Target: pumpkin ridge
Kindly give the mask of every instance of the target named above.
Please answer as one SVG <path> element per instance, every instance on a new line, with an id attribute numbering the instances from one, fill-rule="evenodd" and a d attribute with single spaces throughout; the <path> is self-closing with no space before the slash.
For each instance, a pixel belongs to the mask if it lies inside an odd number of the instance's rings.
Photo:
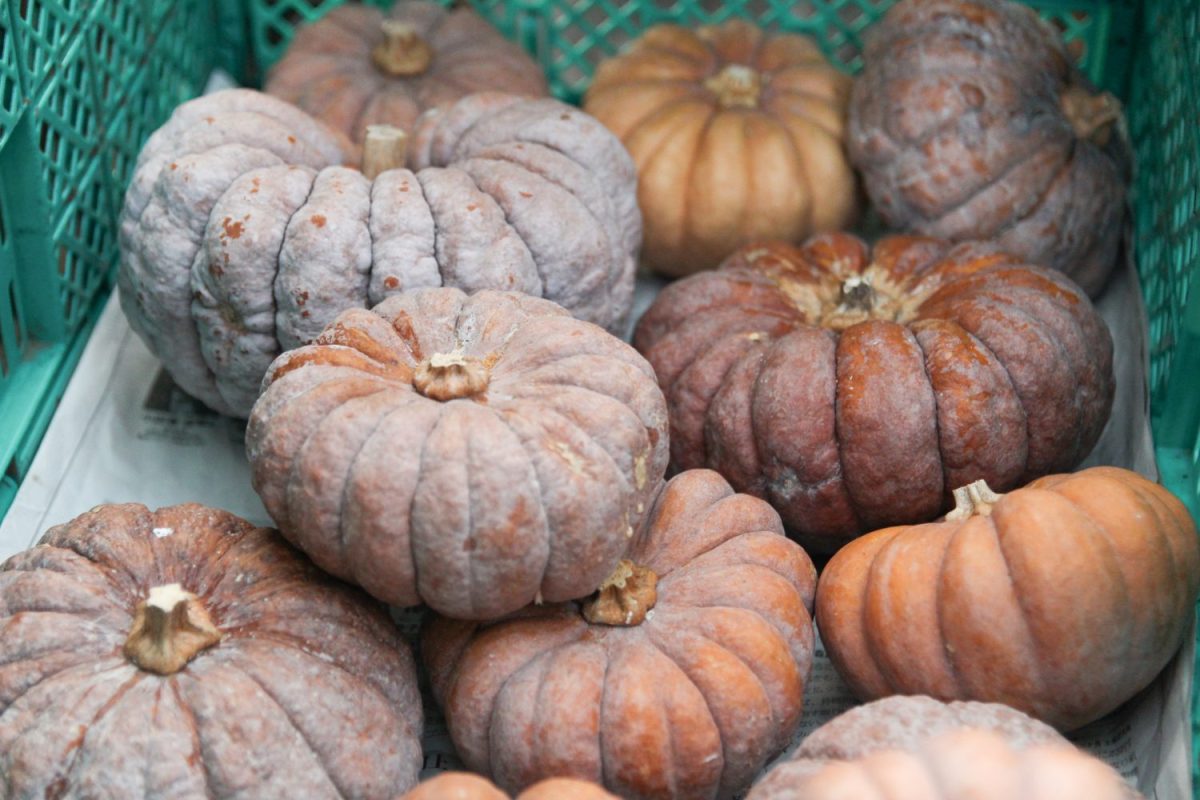
<path id="1" fill-rule="evenodd" d="M 703 123 L 691 143 L 690 156 L 687 160 L 687 168 L 683 178 L 678 184 L 686 189 L 679 198 L 679 217 L 680 223 L 677 234 L 669 244 L 671 250 L 678 252 L 694 226 L 692 197 L 695 191 L 692 183 L 695 173 L 696 165 L 714 121 L 723 112 L 718 109 L 713 109 L 708 112 Z M 649 174 L 654 158 L 658 153 L 666 151 L 664 147 L 659 149 L 646 160 L 642 174 Z M 683 144 L 682 136 L 674 134 L 664 139 L 664 143 Z"/>
<path id="2" fill-rule="evenodd" d="M 288 217 L 284 225 L 278 249 L 273 260 L 274 272 L 271 282 L 271 296 L 272 320 L 276 319 L 279 312 L 277 298 L 281 290 L 278 283 L 282 271 L 280 260 L 283 251 L 288 239 L 288 232 L 291 228 L 293 220 L 300 211 L 307 206 L 314 190 L 319 169 L 312 172 L 309 188 L 303 200 Z M 283 352 L 283 346 L 279 339 L 278 325 L 272 325 L 271 336 L 274 340 L 278 352 Z M 193 326 L 198 324 L 194 319 Z"/>
<path id="3" fill-rule="evenodd" d="M 942 399 L 939 392 L 935 390 L 932 376 L 929 369 L 929 357 L 924 346 L 912 328 L 911 322 L 906 322 L 901 325 L 907 330 L 916 346 L 921 358 L 921 366 L 933 405 L 933 413 L 932 417 L 935 447 L 936 447 L 943 488 L 943 498 L 940 507 L 945 508 L 952 489 L 949 485 L 949 476 L 950 466 L 943 448 L 941 418 L 940 412 Z"/>
<path id="4" fill-rule="evenodd" d="M 713 400 L 730 373 L 752 345 L 746 345 L 731 359 L 719 379 L 711 384 L 703 405 L 704 411 L 700 420 L 700 429 L 695 439 L 703 454 L 700 464 L 708 463 L 709 456 L 707 438 L 704 434 L 705 422 Z M 700 352 L 695 350 L 692 358 L 663 391 L 671 407 L 677 407 L 679 387 L 691 369 L 702 361 Z M 730 340 L 744 339 L 744 334 L 732 333 L 712 343 L 712 350 Z M 674 445 L 676 438 L 682 439 L 678 430 L 679 421 L 677 415 L 671 413 L 669 420 L 670 425 L 676 432 L 670 444 Z"/>
<path id="5" fill-rule="evenodd" d="M 799 153 L 799 146 L 795 141 L 796 134 L 787 126 L 783 126 L 775 115 L 784 114 L 790 117 L 804 121 L 808 129 L 815 131 L 839 144 L 842 144 L 842 134 L 827 127 L 825 122 L 808 113 L 807 107 L 814 104 L 810 98 L 819 97 L 808 92 L 797 90 L 776 88 L 772 86 L 769 93 L 763 92 L 770 97 L 762 105 L 772 112 L 772 118 L 788 132 L 789 138 L 793 140 L 793 145 Z M 772 100 L 776 100 L 787 107 L 780 109 Z M 788 95 L 794 96 L 795 100 L 787 103 Z M 823 98 L 819 98 L 823 105 L 830 104 Z"/>
<path id="6" fill-rule="evenodd" d="M 147 677 L 136 665 L 129 665 L 133 667 L 133 675 L 119 686 L 114 692 L 112 696 L 101 705 L 87 725 L 87 732 L 100 722 L 109 711 L 116 706 L 133 687 Z M 69 762 L 59 778 L 67 785 L 71 785 L 70 778 L 81 763 L 81 758 L 87 746 L 87 734 L 84 733 L 73 748 L 69 750 Z M 62 753 L 63 758 L 68 757 L 66 753 Z M 47 797 L 51 793 L 48 786 Z"/>
<path id="7" fill-rule="evenodd" d="M 200 737 L 198 721 L 194 710 L 189 703 L 184 700 L 178 682 L 172 678 L 162 681 L 162 685 L 168 688 L 181 714 L 187 721 L 186 727 L 191 734 L 193 747 L 187 763 L 194 764 L 199 764 L 199 771 L 202 784 L 204 788 L 206 800 L 216 800 L 216 796 L 211 787 L 213 782 L 208 760 L 203 755 L 204 748 Z"/>
<path id="8" fill-rule="evenodd" d="M 122 599 L 127 603 L 136 603 L 136 593 L 142 589 L 141 581 L 130 569 L 124 559 L 117 557 L 110 547 L 105 547 L 103 543 L 90 542 L 65 525 L 59 525 L 47 532 L 43 544 L 72 552 L 92 564 L 98 571 L 102 571 L 102 577 L 112 580 L 110 576 L 103 574 L 103 570 L 119 571 L 122 577 L 127 596 Z M 149 552 L 148 535 L 152 527 L 151 513 L 145 505 L 138 503 L 123 504 L 122 509 L 138 515 L 134 523 L 140 530 L 141 538 L 134 536 L 135 531 L 127 528 L 118 532 L 120 538 L 131 541 Z M 106 527 L 103 532 L 109 534 L 112 530 Z M 96 547 L 89 552 L 89 543 Z"/>
<path id="9" fill-rule="evenodd" d="M 939 565 L 935 573 L 938 577 L 933 600 L 938 637 L 943 644 L 939 651 L 947 668 L 946 672 L 953 680 L 955 697 L 964 696 L 964 682 L 962 674 L 955 658 L 955 651 L 947 640 L 942 601 L 945 590 L 945 563 L 954 541 L 961 536 L 966 526 L 965 522 L 958 524 L 947 540 L 945 546 L 940 548 Z M 897 684 L 892 680 L 893 687 Z"/>

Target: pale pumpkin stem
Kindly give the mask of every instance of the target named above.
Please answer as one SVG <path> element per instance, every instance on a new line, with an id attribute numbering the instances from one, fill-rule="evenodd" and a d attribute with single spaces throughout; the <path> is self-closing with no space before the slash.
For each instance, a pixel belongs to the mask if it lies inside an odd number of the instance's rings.
<path id="1" fill-rule="evenodd" d="M 369 180 L 374 180 L 380 173 L 393 169 L 401 168 L 405 165 L 407 156 L 408 136 L 404 130 L 388 125 L 379 124 L 367 126 L 363 149 L 362 173 Z"/>
<path id="2" fill-rule="evenodd" d="M 654 606 L 657 598 L 656 588 L 658 577 L 651 569 L 623 559 L 612 574 L 601 585 L 595 595 L 582 604 L 582 614 L 589 623 L 617 626 L 635 626 L 644 621 L 647 615 Z"/>
<path id="3" fill-rule="evenodd" d="M 489 365 L 479 358 L 467 356 L 459 349 L 449 353 L 436 353 L 418 365 L 413 375 L 413 386 L 422 395 L 438 401 L 445 401 L 473 396 L 486 390 L 490 377 Z"/>
<path id="4" fill-rule="evenodd" d="M 852 276 L 844 281 L 840 289 L 839 300 L 840 308 L 847 311 L 864 311 L 869 312 L 874 309 L 876 298 L 876 293 L 869 281 L 860 276 Z"/>
<path id="5" fill-rule="evenodd" d="M 1064 91 L 1059 99 L 1065 115 L 1070 122 L 1078 137 L 1090 140 L 1100 146 L 1106 145 L 1110 137 L 1114 125 L 1121 119 L 1122 111 L 1120 102 L 1109 92 L 1094 93 L 1080 86 L 1072 86 Z"/>
<path id="6" fill-rule="evenodd" d="M 946 515 L 945 520 L 950 521 L 963 521 L 976 514 L 983 516 L 989 516 L 993 507 L 1004 495 L 995 493 L 984 480 L 979 480 L 958 488 L 953 491 L 956 507 Z"/>
<path id="7" fill-rule="evenodd" d="M 410 77 L 418 75 L 426 71 L 431 63 L 433 52 L 430 46 L 417 33 L 411 25 L 397 20 L 389 20 L 381 22 L 381 31 L 385 40 L 373 48 L 371 58 L 376 67 L 386 74 L 393 77 Z"/>
<path id="8" fill-rule="evenodd" d="M 706 88 L 715 93 L 719 104 L 723 108 L 754 108 L 758 106 L 761 89 L 761 75 L 750 67 L 739 64 L 730 64 L 705 81 Z"/>
<path id="9" fill-rule="evenodd" d="M 145 600 L 138 605 L 132 627 L 123 648 L 124 655 L 141 669 L 164 675 L 174 674 L 180 670 L 199 652 L 218 643 L 222 637 L 207 611 L 195 595 L 183 589 L 179 582 L 153 587 Z"/>

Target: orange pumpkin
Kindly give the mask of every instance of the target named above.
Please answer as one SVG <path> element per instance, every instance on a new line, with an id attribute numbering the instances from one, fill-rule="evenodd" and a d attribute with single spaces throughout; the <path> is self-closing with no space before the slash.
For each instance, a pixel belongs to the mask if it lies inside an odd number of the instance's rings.
<path id="1" fill-rule="evenodd" d="M 851 79 L 830 65 L 812 40 L 796 35 L 769 35 L 744 20 L 690 30 L 669 24 L 651 28 L 624 53 L 600 64 L 583 106 L 618 135 L 632 154 L 639 170 L 639 202 L 645 218 L 644 262 L 662 273 L 678 276 L 713 268 L 739 245 L 768 238 L 798 241 L 811 233 L 844 227 L 857 215 L 856 182 L 842 143 Z"/>
<path id="2" fill-rule="evenodd" d="M 465 772 L 450 772 L 421 783 L 398 800 L 509 800 L 509 796 L 485 778 Z M 620 800 L 594 783 L 568 778 L 553 778 L 541 781 L 517 795 L 516 800 Z"/>
<path id="3" fill-rule="evenodd" d="M 956 491 L 957 507 L 941 522 L 879 530 L 844 547 L 827 565 L 818 587 L 818 627 L 836 668 L 857 695 L 865 699 L 895 694 L 927 694 L 940 699 L 970 699 L 1004 703 L 1068 731 L 1107 714 L 1148 685 L 1168 662 L 1190 630 L 1192 608 L 1200 588 L 1200 550 L 1195 527 L 1185 507 L 1165 489 L 1128 470 L 1100 466 L 1070 475 L 1050 475 L 1003 496 L 993 494 L 982 481 Z"/>

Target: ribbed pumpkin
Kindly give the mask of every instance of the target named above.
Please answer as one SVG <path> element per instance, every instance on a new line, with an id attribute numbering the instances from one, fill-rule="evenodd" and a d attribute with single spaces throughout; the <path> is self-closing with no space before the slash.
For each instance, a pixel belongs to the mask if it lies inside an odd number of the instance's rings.
<path id="1" fill-rule="evenodd" d="M 857 185 L 844 150 L 843 135 L 851 79 L 827 63 L 814 41 L 799 35 L 770 35 L 744 20 L 691 30 L 670 24 L 650 28 L 623 53 L 600 64 L 583 105 L 622 139 L 636 162 L 639 175 L 638 199 L 645 218 L 644 262 L 664 274 L 678 276 L 712 268 L 741 244 L 769 237 L 797 242 L 812 233 L 846 227 L 857 214 Z"/>
<path id="2" fill-rule="evenodd" d="M 1057 31 L 1024 4 L 1007 0 L 901 0 L 868 32 L 863 71 L 855 83 L 849 111 L 849 154 L 875 207 L 891 227 L 958 240 L 988 239 L 1034 264 L 1062 270 L 1093 296 L 1102 288 L 1119 257 L 1126 219 L 1126 186 L 1131 158 L 1117 99 L 1092 87 L 1075 65 Z"/>
<path id="3" fill-rule="evenodd" d="M 0 567 L 0 628 L 3 632 L 3 669 L 0 673 L 0 773 L 7 798 L 163 798 L 231 797 L 387 800 L 416 783 L 421 757 L 422 709 L 412 657 L 384 608 L 365 595 L 323 575 L 271 530 L 259 528 L 226 512 L 191 504 L 150 511 L 139 504 L 103 505 L 47 532 L 36 546 L 12 557 Z"/>
<path id="4" fill-rule="evenodd" d="M 272 366 L 250 418 L 246 440 L 254 485 L 281 531 L 329 572 L 356 583 L 392 605 L 424 603 L 445 614 L 468 619 L 492 619 L 535 601 L 563 601 L 588 595 L 614 570 L 648 507 L 667 463 L 666 410 L 649 365 L 627 344 L 545 300 L 514 293 L 482 291 L 470 296 L 455 288 L 417 290 L 388 300 L 371 310 L 354 309 L 341 314 L 312 345 L 284 354 Z"/>
<path id="5" fill-rule="evenodd" d="M 549 776 L 570 776 L 597 782 L 625 799 L 729 797 L 745 788 L 770 757 L 786 746 L 799 721 L 804 688 L 812 662 L 813 634 L 810 611 L 816 571 L 801 548 L 783 536 L 778 515 L 764 502 L 735 492 L 714 472 L 699 469 L 676 476 L 664 486 L 620 569 L 584 604 L 534 605 L 505 619 L 483 625 L 435 617 L 423 632 L 421 650 L 459 755 L 470 769 L 488 775 L 511 792 Z"/>
<path id="6" fill-rule="evenodd" d="M 444 773 L 422 783 L 398 800 L 509 800 L 509 795 L 498 789 L 489 781 L 479 776 L 463 772 Z M 567 778 L 554 778 L 541 781 L 517 795 L 514 800 L 620 800 L 593 783 Z"/>
<path id="7" fill-rule="evenodd" d="M 1075 474 L 1048 476 L 1000 497 L 980 482 L 957 491 L 958 506 L 943 522 L 879 530 L 844 547 L 825 567 L 818 592 L 818 625 L 834 666 L 861 699 L 896 694 L 926 694 L 942 699 L 973 699 L 1004 703 L 1069 731 L 1101 717 L 1135 695 L 1156 677 L 1191 630 L 1192 609 L 1200 589 L 1200 544 L 1187 509 L 1170 492 L 1130 471 L 1098 466 Z"/>
<path id="8" fill-rule="evenodd" d="M 468 94 L 485 91 L 503 91 L 519 95 L 546 96 L 547 86 L 540 68 L 521 48 L 510 42 L 468 7 L 448 9 L 437 3 L 402 0 L 386 12 L 360 3 L 336 7 L 316 22 L 299 28 L 282 59 L 269 70 L 264 91 L 296 105 L 354 142 L 363 142 L 368 125 L 385 124 L 410 129 L 421 112 L 432 107 L 449 105 Z"/>
<path id="9" fill-rule="evenodd" d="M 1109 416 L 1114 391 L 1111 336 L 1085 295 L 1059 273 L 1028 265 L 989 246 L 911 237 L 886 237 L 873 247 L 848 234 L 825 234 L 798 247 L 776 243 L 749 246 L 732 255 L 717 271 L 689 277 L 664 288 L 637 327 L 634 343 L 654 367 L 670 408 L 672 462 L 678 470 L 704 466 L 718 470 L 738 489 L 769 499 L 804 546 L 828 553 L 860 533 L 886 525 L 929 520 L 950 507 L 954 488 L 982 478 L 1001 491 L 1037 476 L 1074 467 L 1093 448 Z"/>

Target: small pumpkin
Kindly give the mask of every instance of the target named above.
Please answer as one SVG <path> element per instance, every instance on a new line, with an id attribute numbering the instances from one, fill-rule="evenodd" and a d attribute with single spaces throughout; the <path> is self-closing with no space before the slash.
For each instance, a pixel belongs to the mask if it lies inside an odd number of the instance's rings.
<path id="1" fill-rule="evenodd" d="M 953 489 L 978 478 L 1003 491 L 1037 476 L 1074 467 L 1093 448 L 1108 418 L 1113 398 L 1112 341 L 1104 322 L 1081 291 L 1058 273 L 1030 266 L 989 246 L 911 237 L 886 237 L 872 248 L 849 234 L 825 234 L 796 247 L 781 243 L 756 244 L 737 251 L 717 271 L 689 277 L 664 288 L 637 326 L 634 343 L 654 367 L 671 411 L 671 460 L 678 470 L 706 466 L 720 471 L 738 489 L 770 500 L 805 548 L 829 553 L 862 532 L 887 525 L 928 520 L 950 507 Z"/>
<path id="2" fill-rule="evenodd" d="M 1200 544 L 1187 509 L 1167 490 L 1128 470 L 1097 466 L 1075 474 L 1047 476 L 1005 495 L 995 495 L 982 481 L 956 491 L 957 507 L 941 522 L 880 530 L 853 542 L 833 557 L 822 574 L 817 607 L 821 634 L 834 665 L 857 696 L 868 699 L 894 694 L 927 694 L 940 699 L 971 699 L 1005 703 L 1064 730 L 1074 730 L 1112 711 L 1152 682 L 1191 631 L 1192 610 L 1200 587 Z"/>
<path id="3" fill-rule="evenodd" d="M 650 798 L 730 797 L 747 786 L 768 759 L 786 746 L 800 719 L 804 688 L 812 663 L 813 631 L 810 615 L 816 570 L 801 548 L 783 536 L 778 515 L 763 501 L 736 493 L 713 471 L 682 472 L 664 485 L 619 569 L 584 603 L 533 605 L 505 619 L 482 624 L 435 617 L 423 629 L 421 650 L 458 754 L 470 769 L 488 776 L 511 792 L 549 776 L 569 776 L 599 783 L 626 800 Z"/>
<path id="4" fill-rule="evenodd" d="M 544 96 L 549 92 L 540 67 L 518 46 L 510 42 L 467 6 L 447 10 L 440 4 L 415 0 L 400 0 L 387 12 L 367 5 L 353 4 L 337 7 L 315 22 L 300 28 L 281 59 L 269 70 L 264 91 L 294 104 L 354 142 L 362 142 L 370 125 L 385 124 L 410 129 L 422 111 L 450 104 L 470 93 L 501 90 L 517 95 Z"/>
<path id="5" fill-rule="evenodd" d="M 394 294 L 421 287 L 454 286 L 470 291 L 486 288 L 522 291 L 554 300 L 578 316 L 614 330 L 622 329 L 632 304 L 636 259 L 641 233 L 633 164 L 619 142 L 593 118 L 558 101 L 493 94 L 473 94 L 446 110 L 425 114 L 411 138 L 413 170 L 391 168 L 405 163 L 394 132 L 378 131 L 363 156 L 369 175 L 341 166 L 346 151 L 335 135 L 291 105 L 261 93 L 235 89 L 208 95 L 180 106 L 143 147 L 121 216 L 119 285 L 122 306 L 132 326 L 183 389 L 222 414 L 247 416 L 267 368 L 278 354 L 311 341 L 342 309 L 373 305 Z"/>
<path id="6" fill-rule="evenodd" d="M 979 710 L 935 712 L 933 726 L 908 718 L 909 700 L 923 707 L 929 698 L 892 698 L 865 706 L 852 722 L 838 717 L 814 733 L 789 760 L 773 768 L 747 795 L 747 800 L 844 800 L 961 800 L 968 797 L 983 800 L 1135 800 L 1139 797 L 1109 765 L 1079 750 L 1047 728 L 1031 737 L 1010 731 L 1021 727 L 1019 721 L 1008 730 L 989 725 L 990 710 L 1006 708 L 981 704 Z M 1007 710 L 1011 715 L 1033 721 L 1018 712 Z"/>
<path id="7" fill-rule="evenodd" d="M 741 19 L 691 30 L 675 25 L 652 26 L 623 53 L 600 64 L 583 106 L 621 138 L 636 162 L 639 175 L 638 199 L 645 218 L 644 263 L 667 275 L 678 276 L 713 268 L 739 245 L 762 239 L 800 240 L 812 233 L 847 227 L 857 215 L 857 184 L 843 147 L 844 129 L 851 79 L 828 63 L 812 40 L 802 36 L 770 34 Z"/>
<path id="8" fill-rule="evenodd" d="M 228 513 L 193 504 L 151 510 L 138 504 L 103 505 L 47 532 L 37 545 L 0 565 L 0 622 L 3 626 L 4 667 L 0 683 L 0 768 L 8 797 L 219 797 L 390 798 L 415 784 L 421 760 L 422 709 L 412 657 L 384 608 L 363 594 L 323 575 L 271 530 L 256 527 Z"/>
<path id="9" fill-rule="evenodd" d="M 849 109 L 849 153 L 871 199 L 885 221 L 894 228 L 958 240 L 988 239 L 1031 263 L 1062 270 L 1094 297 L 1103 287 L 1120 254 L 1127 212 L 1126 194 L 1131 157 L 1118 100 L 1095 89 L 1079 71 L 1057 31 L 1024 4 L 1007 0 L 901 0 L 868 32 L 863 70 L 854 86 Z"/>
<path id="10" fill-rule="evenodd" d="M 587 595 L 614 569 L 650 503 L 667 463 L 666 410 L 649 365 L 627 344 L 549 302 L 521 294 L 444 288 L 420 290 L 393 297 L 371 310 L 345 311 L 309 346 L 284 354 L 272 365 L 249 421 L 246 442 L 254 486 L 283 533 L 328 572 L 353 582 L 392 605 L 425 603 L 441 613 L 468 619 L 494 618 L 536 601 L 558 602 Z"/>
<path id="11" fill-rule="evenodd" d="M 509 800 L 509 796 L 485 778 L 465 772 L 450 772 L 421 783 L 398 800 Z M 541 781 L 521 792 L 514 800 L 620 800 L 593 783 L 567 778 L 552 778 Z"/>

